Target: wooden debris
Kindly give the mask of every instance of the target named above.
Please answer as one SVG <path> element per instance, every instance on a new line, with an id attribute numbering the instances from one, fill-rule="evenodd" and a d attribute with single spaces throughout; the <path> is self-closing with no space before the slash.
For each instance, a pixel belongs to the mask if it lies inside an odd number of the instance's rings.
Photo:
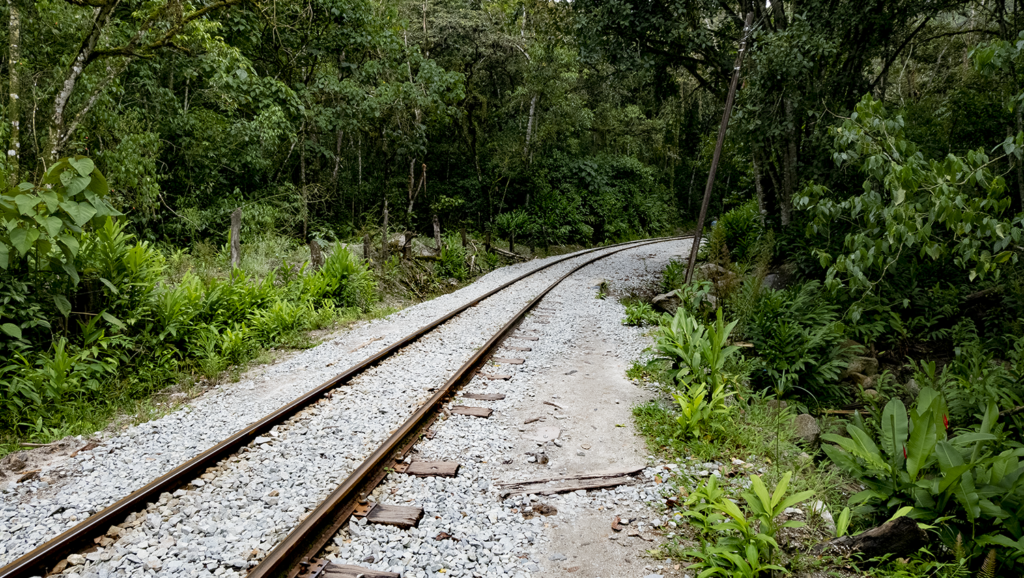
<path id="1" fill-rule="evenodd" d="M 367 522 L 375 524 L 390 525 L 405 529 L 415 526 L 422 517 L 423 513 L 422 508 L 411 506 L 402 506 L 377 504 L 367 513 L 366 518 Z"/>
<path id="2" fill-rule="evenodd" d="M 643 471 L 644 466 L 639 466 L 634 468 L 626 470 L 603 472 L 598 472 L 573 476 L 553 478 L 547 478 L 516 482 L 499 483 L 503 488 L 502 492 L 503 496 L 512 495 L 523 495 L 528 494 L 549 495 L 580 490 L 587 490 L 612 487 L 633 482 L 636 475 Z"/>
<path id="3" fill-rule="evenodd" d="M 552 402 L 546 400 L 542 402 L 544 403 L 544 404 L 552 406 L 560 410 L 564 410 L 564 408 Z"/>
<path id="4" fill-rule="evenodd" d="M 400 574 L 382 571 L 351 565 L 346 565 L 332 563 L 327 565 L 319 576 L 323 578 L 399 578 Z"/>
<path id="5" fill-rule="evenodd" d="M 359 350 L 376 341 L 383 339 L 383 336 L 379 336 L 363 343 L 354 348 L 349 351 L 349 354 Z"/>
<path id="6" fill-rule="evenodd" d="M 431 476 L 440 477 L 456 477 L 460 464 L 457 462 L 445 461 L 447 462 L 436 462 L 414 461 L 406 467 L 403 473 L 414 476 L 421 477 L 427 477 Z"/>
<path id="7" fill-rule="evenodd" d="M 464 398 L 477 400 L 490 401 L 497 401 L 505 399 L 505 394 L 478 394 L 470 393 L 468 394 L 463 394 Z"/>
<path id="8" fill-rule="evenodd" d="M 465 415 L 477 417 L 487 418 L 493 413 L 493 409 L 489 408 L 464 406 L 454 406 L 450 409 L 452 414 Z"/>
<path id="9" fill-rule="evenodd" d="M 32 470 L 22 473 L 17 480 L 17 483 L 21 483 L 32 479 L 36 477 L 42 470 L 36 469 L 37 470 Z"/>
<path id="10" fill-rule="evenodd" d="M 926 545 L 928 538 L 926 532 L 919 527 L 916 521 L 907 517 L 899 517 L 855 536 L 845 536 L 814 546 L 810 552 L 816 555 L 835 555 L 848 556 L 859 553 L 865 560 L 888 554 L 898 557 L 910 555 Z"/>
<path id="11" fill-rule="evenodd" d="M 524 421 L 524 425 L 532 423 L 540 420 L 543 419 L 541 416 L 536 416 L 538 417 L 533 417 L 529 418 Z"/>

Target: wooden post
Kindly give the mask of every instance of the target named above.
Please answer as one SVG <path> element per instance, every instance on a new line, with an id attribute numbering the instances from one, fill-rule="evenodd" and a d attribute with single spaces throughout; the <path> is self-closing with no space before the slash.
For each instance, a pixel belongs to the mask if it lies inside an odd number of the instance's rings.
<path id="1" fill-rule="evenodd" d="M 435 213 L 432 217 L 434 236 L 436 247 L 438 254 L 440 254 L 442 247 L 441 232 L 438 215 Z"/>
<path id="2" fill-rule="evenodd" d="M 492 247 L 492 239 L 491 235 L 492 233 L 490 225 L 485 225 L 485 251 L 489 253 Z"/>
<path id="3" fill-rule="evenodd" d="M 368 261 L 371 257 L 371 243 L 369 234 L 364 234 L 363 241 L 363 248 L 364 256 L 363 254 L 364 260 Z"/>
<path id="4" fill-rule="evenodd" d="M 460 229 L 461 243 L 463 248 L 467 247 L 468 245 L 466 230 L 466 228 L 464 224 Z"/>
<path id="5" fill-rule="evenodd" d="M 719 131 L 702 204 L 697 224 L 697 228 L 691 249 L 685 280 L 686 285 L 691 282 L 704 224 L 717 169 L 719 163 L 738 84 L 741 66 L 745 51 L 747 42 L 752 26 L 754 15 L 751 11 L 746 16 L 745 24 L 740 41 L 738 53 Z"/>
<path id="6" fill-rule="evenodd" d="M 236 208 L 231 215 L 230 242 L 230 262 L 233 269 L 239 267 L 241 258 L 240 237 L 240 232 L 242 221 L 242 208 Z"/>
<path id="7" fill-rule="evenodd" d="M 412 259 L 412 244 L 413 240 L 416 235 L 415 232 L 406 230 L 403 236 L 403 258 L 407 260 Z"/>
<path id="8" fill-rule="evenodd" d="M 310 262 L 311 269 L 314 271 L 319 271 L 323 266 L 325 262 L 325 258 L 319 245 L 315 239 L 310 239 L 309 245 L 311 257 Z"/>

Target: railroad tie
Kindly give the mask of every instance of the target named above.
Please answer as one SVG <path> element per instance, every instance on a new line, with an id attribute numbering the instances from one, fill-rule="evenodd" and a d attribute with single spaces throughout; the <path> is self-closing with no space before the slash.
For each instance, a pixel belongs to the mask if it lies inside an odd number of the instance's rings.
<path id="1" fill-rule="evenodd" d="M 509 374 L 497 374 L 483 373 L 477 374 L 485 379 L 492 380 L 509 380 L 512 376 Z"/>
<path id="2" fill-rule="evenodd" d="M 466 415 L 476 417 L 488 418 L 493 413 L 493 409 L 489 408 L 465 406 L 458 405 L 451 408 L 451 414 Z"/>
<path id="3" fill-rule="evenodd" d="M 511 358 L 497 357 L 493 357 L 492 361 L 499 363 L 505 363 L 519 365 L 524 363 L 526 359 L 518 358 Z"/>
<path id="4" fill-rule="evenodd" d="M 401 464 L 395 468 L 399 473 L 419 477 L 454 477 L 456 476 L 460 466 L 459 462 L 447 461 L 437 462 L 415 461 L 407 465 Z"/>
<path id="5" fill-rule="evenodd" d="M 531 341 L 539 341 L 539 337 L 526 335 L 521 335 L 517 334 L 512 336 L 513 339 Z"/>
<path id="6" fill-rule="evenodd" d="M 469 399 L 489 401 L 496 401 L 505 399 L 505 394 L 491 393 L 485 393 L 481 394 L 473 393 L 468 393 L 461 396 Z"/>
<path id="7" fill-rule="evenodd" d="M 411 506 L 402 506 L 381 504 L 377 503 L 365 516 L 368 523 L 396 526 L 402 529 L 407 529 L 416 526 L 423 515 L 422 508 Z"/>
<path id="8" fill-rule="evenodd" d="M 329 563 L 325 566 L 320 574 L 316 575 L 319 578 L 399 578 L 400 574 L 370 569 L 353 565 Z M 300 574 L 298 578 L 304 578 L 305 574 Z"/>
<path id="9" fill-rule="evenodd" d="M 516 351 L 520 351 L 525 352 L 532 351 L 532 347 L 528 347 L 510 346 L 506 345 L 502 347 L 505 349 Z"/>

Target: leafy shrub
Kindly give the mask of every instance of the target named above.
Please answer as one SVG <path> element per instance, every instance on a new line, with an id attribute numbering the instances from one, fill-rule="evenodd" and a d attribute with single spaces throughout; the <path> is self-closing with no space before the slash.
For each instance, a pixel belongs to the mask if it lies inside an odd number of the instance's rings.
<path id="1" fill-rule="evenodd" d="M 366 311 L 374 300 L 376 284 L 371 273 L 363 261 L 339 244 L 330 253 L 320 271 L 303 277 L 303 295 L 314 300 L 331 299 L 340 306 L 346 307 L 357 306 Z"/>
<path id="2" fill-rule="evenodd" d="M 712 232 L 715 239 L 720 239 L 728 249 L 731 258 L 737 262 L 744 262 L 756 256 L 757 243 L 764 231 L 756 200 L 753 199 L 723 214 L 717 221 L 714 228 L 719 232 Z"/>
<path id="3" fill-rule="evenodd" d="M 632 326 L 657 325 L 660 321 L 662 315 L 655 311 L 649 303 L 642 301 L 634 301 L 626 304 L 626 318 L 621 322 L 625 325 Z"/>
<path id="4" fill-rule="evenodd" d="M 1024 535 L 1019 520 L 1024 506 L 1024 449 L 1016 443 L 1006 444 L 999 421 L 999 409 L 993 402 L 987 405 L 981 424 L 948 440 L 948 408 L 942 395 L 930 387 L 924 387 L 909 415 L 901 400 L 892 399 L 883 410 L 880 431 L 875 439 L 865 431 L 861 419 L 847 426 L 848 438 L 832 434 L 823 434 L 822 439 L 837 445 L 824 445 L 823 449 L 832 460 L 868 488 L 849 499 L 859 513 L 905 514 L 921 520 L 937 520 L 943 542 L 951 549 L 962 538 L 974 538 L 974 543 L 968 547 L 977 556 L 985 547 L 998 546 L 1010 549 L 1010 558 L 1024 555 Z"/>
<path id="5" fill-rule="evenodd" d="M 747 335 L 764 361 L 765 375 L 762 386 L 775 386 L 781 384 L 782 389 L 789 390 L 797 387 L 814 396 L 840 397 L 842 393 L 838 380 L 839 375 L 847 365 L 844 358 L 847 354 L 841 343 L 845 342 L 844 327 L 838 320 L 837 308 L 826 300 L 818 283 L 812 281 L 801 286 L 779 291 L 765 288 L 746 325 Z"/>
<path id="6" fill-rule="evenodd" d="M 661 326 L 655 347 L 657 352 L 672 363 L 674 381 L 680 382 L 686 387 L 686 391 L 672 394 L 682 413 L 677 419 L 683 435 L 699 437 L 707 427 L 716 427 L 717 417 L 729 413 L 724 401 L 732 393 L 725 393 L 727 378 L 723 369 L 729 358 L 737 351 L 739 347 L 726 345 L 735 322 L 724 324 L 721 308 L 717 311 L 715 323 L 706 327 L 681 306 L 670 322 Z"/>
<path id="7" fill-rule="evenodd" d="M 434 269 L 434 274 L 437 279 L 446 279 L 453 278 L 459 281 L 466 281 L 470 276 L 466 259 L 466 252 L 457 236 L 450 235 L 443 245 Z"/>
<path id="8" fill-rule="evenodd" d="M 704 570 L 697 576 L 710 576 L 716 574 L 736 577 L 753 578 L 771 571 L 786 571 L 781 566 L 771 564 L 774 551 L 780 547 L 774 537 L 781 528 L 801 528 L 805 523 L 791 520 L 779 523 L 778 519 L 786 509 L 809 499 L 814 493 L 809 491 L 786 496 L 793 471 L 785 474 L 771 494 L 759 476 L 750 476 L 751 490 L 742 494 L 747 506 L 746 512 L 717 488 L 717 481 L 714 476 L 697 487 L 687 502 L 690 507 L 686 515 L 699 521 L 706 534 L 713 530 L 719 537 L 714 547 L 707 543 L 699 550 L 689 550 L 684 553 L 701 561 L 688 568 L 695 571 Z"/>
<path id="9" fill-rule="evenodd" d="M 670 259 L 663 272 L 661 282 L 662 293 L 665 293 L 682 288 L 684 287 L 687 264 L 685 261 Z"/>

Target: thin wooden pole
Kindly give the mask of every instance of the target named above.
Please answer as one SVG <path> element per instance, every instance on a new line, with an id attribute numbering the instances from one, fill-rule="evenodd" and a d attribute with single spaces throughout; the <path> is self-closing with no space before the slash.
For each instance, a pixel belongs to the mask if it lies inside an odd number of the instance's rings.
<path id="1" fill-rule="evenodd" d="M 685 279 L 686 285 L 691 282 L 703 228 L 718 165 L 720 160 L 729 121 L 734 102 L 739 79 L 741 66 L 746 47 L 747 40 L 752 27 L 754 15 L 752 12 L 747 14 L 736 60 L 722 120 L 711 165 L 693 242 Z"/>

